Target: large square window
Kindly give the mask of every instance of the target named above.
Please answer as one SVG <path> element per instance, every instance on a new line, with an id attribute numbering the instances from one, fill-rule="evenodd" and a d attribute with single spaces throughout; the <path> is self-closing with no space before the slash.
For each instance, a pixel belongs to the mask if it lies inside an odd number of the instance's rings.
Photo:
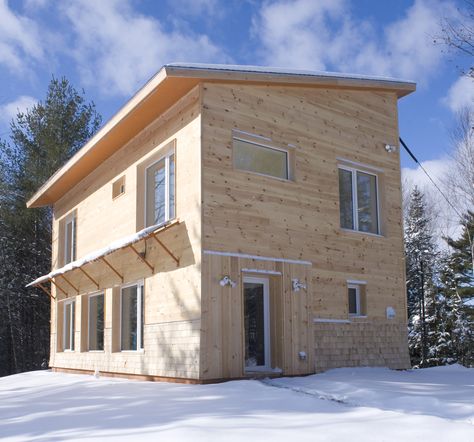
<path id="1" fill-rule="evenodd" d="M 146 214 L 145 218 L 147 227 L 150 226 L 163 224 L 171 219 L 175 218 L 175 156 L 173 151 L 167 155 L 151 165 L 146 170 L 146 195 L 145 210 Z"/>
<path id="2" fill-rule="evenodd" d="M 267 146 L 256 143 L 243 140 L 238 138 L 233 138 L 233 162 L 235 168 L 259 174 L 289 180 L 289 152 L 285 150 Z"/>
<path id="3" fill-rule="evenodd" d="M 121 288 L 121 351 L 136 351 L 144 348 L 143 343 L 144 306 L 144 288 L 142 284 L 135 284 Z"/>
<path id="4" fill-rule="evenodd" d="M 378 203 L 377 176 L 363 171 L 340 167 L 339 172 L 340 219 L 341 227 L 347 229 L 368 233 L 379 234 Z"/>
<path id="5" fill-rule="evenodd" d="M 100 351 L 104 350 L 104 293 L 97 294 L 89 296 L 89 306 L 88 318 L 89 322 L 88 333 L 88 351 Z"/>

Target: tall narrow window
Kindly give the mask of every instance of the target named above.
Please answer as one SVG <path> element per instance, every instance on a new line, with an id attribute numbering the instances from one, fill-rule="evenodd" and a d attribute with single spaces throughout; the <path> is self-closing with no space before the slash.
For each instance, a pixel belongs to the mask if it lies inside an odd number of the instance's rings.
<path id="1" fill-rule="evenodd" d="M 64 304 L 63 334 L 63 350 L 74 351 L 74 346 L 75 324 L 75 301 L 66 301 Z"/>
<path id="2" fill-rule="evenodd" d="M 262 145 L 242 140 L 238 138 L 233 138 L 233 159 L 235 168 L 264 175 L 285 179 L 289 179 L 289 152 L 285 150 Z"/>
<path id="3" fill-rule="evenodd" d="M 144 288 L 141 283 L 121 288 L 121 350 L 134 351 L 143 349 L 143 343 L 144 307 Z"/>
<path id="4" fill-rule="evenodd" d="M 379 233 L 377 176 L 357 170 L 345 168 L 339 168 L 340 221 L 342 228 L 377 234 Z"/>
<path id="5" fill-rule="evenodd" d="M 76 218 L 75 213 L 66 219 L 64 227 L 64 264 L 68 264 L 76 259 Z"/>
<path id="6" fill-rule="evenodd" d="M 88 347 L 89 351 L 99 351 L 104 350 L 104 293 L 89 296 L 89 328 Z"/>
<path id="7" fill-rule="evenodd" d="M 175 217 L 175 156 L 173 152 L 166 156 L 150 166 L 146 170 L 146 226 L 162 224 Z"/>
<path id="8" fill-rule="evenodd" d="M 349 285 L 348 288 L 348 307 L 349 315 L 359 315 L 361 314 L 360 303 L 360 290 L 359 286 L 355 285 Z"/>

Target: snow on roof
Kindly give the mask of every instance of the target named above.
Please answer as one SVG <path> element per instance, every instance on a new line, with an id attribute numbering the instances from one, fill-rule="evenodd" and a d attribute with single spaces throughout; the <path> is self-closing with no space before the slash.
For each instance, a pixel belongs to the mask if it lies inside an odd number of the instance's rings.
<path id="1" fill-rule="evenodd" d="M 111 243 L 106 247 L 93 251 L 79 259 L 71 262 L 60 268 L 38 278 L 26 285 L 26 287 L 31 287 L 46 281 L 87 264 L 107 255 L 117 250 L 128 246 L 145 238 L 160 229 L 179 223 L 179 221 L 175 221 L 171 222 L 168 222 L 164 224 L 163 223 L 147 227 L 131 235 L 126 236 Z"/>
<path id="2" fill-rule="evenodd" d="M 215 71 L 221 71 L 245 73 L 252 73 L 276 75 L 305 76 L 305 77 L 326 78 L 362 80 L 415 84 L 415 82 L 410 80 L 396 78 L 385 76 L 376 76 L 348 73 L 321 71 L 282 68 L 278 67 L 243 65 L 217 64 L 193 63 L 176 62 L 167 64 L 163 67 Z"/>

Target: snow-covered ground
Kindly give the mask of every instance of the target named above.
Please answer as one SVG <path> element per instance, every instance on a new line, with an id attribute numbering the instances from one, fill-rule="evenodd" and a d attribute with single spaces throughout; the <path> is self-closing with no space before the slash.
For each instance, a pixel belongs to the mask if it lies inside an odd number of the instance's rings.
<path id="1" fill-rule="evenodd" d="M 306 441 L 470 441 L 474 441 L 474 369 L 452 366 L 400 372 L 377 368 L 338 369 L 314 376 L 257 381 L 236 381 L 211 385 L 185 385 L 165 383 L 153 383 L 47 372 L 33 372 L 0 378 L 0 440 L 5 441 L 62 441 L 66 440 L 151 441 L 257 441 L 261 440 L 293 442 Z"/>

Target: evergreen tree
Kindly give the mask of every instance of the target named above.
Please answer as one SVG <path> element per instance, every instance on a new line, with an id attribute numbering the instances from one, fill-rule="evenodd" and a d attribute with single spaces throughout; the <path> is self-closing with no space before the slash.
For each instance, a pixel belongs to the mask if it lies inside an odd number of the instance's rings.
<path id="1" fill-rule="evenodd" d="M 463 228 L 460 237 L 456 240 L 449 238 L 445 238 L 452 251 L 444 260 L 444 265 L 441 272 L 441 280 L 446 307 L 445 322 L 449 346 L 448 359 L 453 362 L 457 361 L 467 366 L 474 366 L 474 276 L 472 262 L 472 243 L 474 235 L 474 212 L 469 212 L 463 216 L 462 224 Z"/>
<path id="2" fill-rule="evenodd" d="M 39 275 L 49 272 L 51 267 L 51 208 L 26 209 L 26 202 L 39 187 L 96 132 L 102 121 L 93 103 L 86 103 L 84 92 L 80 93 L 64 78 L 60 79 L 52 78 L 44 102 L 40 102 L 24 113 L 19 113 L 10 125 L 11 132 L 10 141 L 0 141 L 0 171 L 1 175 L 0 212 L 0 375 L 37 369 L 46 366 L 49 355 L 49 325 L 50 299 L 38 289 L 26 289 L 25 285 Z"/>
<path id="3" fill-rule="evenodd" d="M 407 299 L 410 355 L 413 365 L 427 366 L 435 356 L 432 343 L 437 340 L 436 330 L 439 318 L 437 309 L 435 286 L 433 282 L 436 274 L 436 263 L 437 255 L 425 198 L 422 192 L 415 186 L 411 193 L 405 224 L 405 243 L 407 286 Z"/>

